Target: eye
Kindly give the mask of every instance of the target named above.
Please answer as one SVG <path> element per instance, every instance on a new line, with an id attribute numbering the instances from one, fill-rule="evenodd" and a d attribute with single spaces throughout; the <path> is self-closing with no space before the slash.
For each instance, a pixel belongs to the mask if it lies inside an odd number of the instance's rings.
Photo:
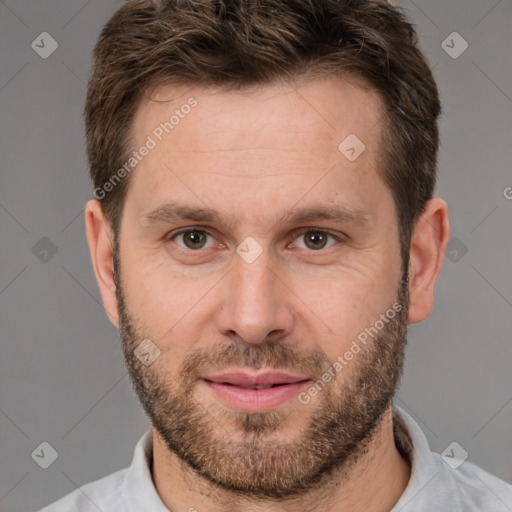
<path id="1" fill-rule="evenodd" d="M 304 242 L 302 246 L 298 243 L 298 247 L 302 249 L 309 249 L 317 251 L 323 249 L 330 247 L 333 245 L 335 245 L 338 240 L 331 234 L 327 232 L 318 230 L 313 230 L 309 229 L 309 230 L 301 232 L 296 240 L 303 240 Z M 329 238 L 331 238 L 331 244 L 329 245 Z"/>
<path id="2" fill-rule="evenodd" d="M 181 247 L 185 249 L 196 250 L 209 248 L 215 245 L 213 236 L 205 230 L 197 229 L 188 229 L 177 232 L 168 238 L 174 241 Z M 208 237 L 210 237 L 212 241 L 208 242 Z"/>

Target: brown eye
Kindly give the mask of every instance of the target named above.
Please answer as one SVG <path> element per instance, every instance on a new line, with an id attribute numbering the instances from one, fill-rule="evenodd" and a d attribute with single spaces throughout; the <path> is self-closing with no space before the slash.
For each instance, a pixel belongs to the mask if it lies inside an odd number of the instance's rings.
<path id="1" fill-rule="evenodd" d="M 200 232 L 195 231 L 185 232 L 183 239 L 188 248 L 195 249 L 201 248 L 205 245 L 206 238 L 205 234 Z"/>
<path id="2" fill-rule="evenodd" d="M 306 245 L 311 249 L 315 250 L 324 248 L 327 242 L 327 237 L 325 233 L 317 232 L 311 232 L 303 235 Z"/>
<path id="3" fill-rule="evenodd" d="M 328 249 L 332 246 L 343 240 L 343 235 L 337 236 L 321 229 L 307 229 L 303 228 L 297 235 L 293 244 L 296 248 L 305 250 L 309 252 L 313 251 L 320 252 L 324 249 Z"/>
<path id="4" fill-rule="evenodd" d="M 190 229 L 188 230 L 184 230 L 172 236 L 171 239 L 175 241 L 179 246 L 186 249 L 197 250 L 207 248 L 212 246 L 213 242 L 208 242 L 208 237 L 211 237 L 213 241 L 213 237 L 207 232 L 202 230 L 194 230 Z"/>
<path id="5" fill-rule="evenodd" d="M 313 230 L 305 230 L 300 233 L 296 239 L 295 244 L 298 248 L 303 249 L 317 251 L 328 248 L 337 243 L 338 239 L 333 235 L 325 231 L 317 230 Z"/>

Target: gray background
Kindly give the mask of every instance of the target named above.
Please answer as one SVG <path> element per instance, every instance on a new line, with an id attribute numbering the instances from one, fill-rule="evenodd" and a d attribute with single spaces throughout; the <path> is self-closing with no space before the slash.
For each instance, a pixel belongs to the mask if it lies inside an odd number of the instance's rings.
<path id="1" fill-rule="evenodd" d="M 116 331 L 105 316 L 90 262 L 84 227 L 83 208 L 92 193 L 86 166 L 81 115 L 93 46 L 102 26 L 122 1 L 71 0 L 19 1 L 0 1 L 1 38 L 0 117 L 1 170 L 0 205 L 0 338 L 0 511 L 9 512 L 36 510 L 81 486 L 130 464 L 134 445 L 149 425 L 130 387 Z M 400 1 L 418 27 L 421 43 L 434 69 L 444 104 L 438 194 L 449 203 L 453 241 L 436 292 L 436 303 L 432 316 L 421 324 L 410 326 L 405 374 L 397 403 L 410 412 L 423 427 L 434 451 L 442 452 L 454 439 L 464 447 L 473 462 L 512 483 L 512 326 L 512 200 L 505 197 L 506 187 L 511 187 L 512 99 L 511 33 L 512 7 L 511 0 Z M 48 469 L 41 469 L 30 456 L 42 441 L 50 442 L 60 456 Z M 58 42 L 58 48 L 47 60 L 40 57 L 30 45 L 45 30 Z M 470 44 L 467 50 L 454 60 L 440 44 L 455 30 Z M 54 256 L 32 249 L 45 236 L 58 248 Z"/>

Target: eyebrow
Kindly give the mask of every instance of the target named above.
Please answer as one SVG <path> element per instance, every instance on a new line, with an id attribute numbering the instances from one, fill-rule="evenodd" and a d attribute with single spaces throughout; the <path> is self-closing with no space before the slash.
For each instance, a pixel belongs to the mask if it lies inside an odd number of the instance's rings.
<path id="1" fill-rule="evenodd" d="M 176 223 L 181 221 L 212 222 L 223 224 L 229 227 L 233 227 L 233 220 L 213 209 L 205 207 L 195 207 L 180 203 L 172 202 L 168 202 L 159 206 L 143 216 L 148 226 L 164 223 Z M 315 206 L 300 208 L 295 208 L 280 217 L 275 223 L 288 223 L 293 224 L 304 223 L 322 220 L 332 221 L 343 224 L 351 224 L 359 226 L 365 225 L 369 219 L 368 213 L 361 209 L 348 208 L 338 205 L 331 205 L 327 206 Z"/>

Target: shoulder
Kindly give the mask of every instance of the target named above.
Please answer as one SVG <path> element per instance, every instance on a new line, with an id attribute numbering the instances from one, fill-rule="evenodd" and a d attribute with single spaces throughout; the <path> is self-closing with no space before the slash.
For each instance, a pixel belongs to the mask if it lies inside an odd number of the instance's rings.
<path id="1" fill-rule="evenodd" d="M 473 463 L 466 461 L 455 469 L 449 466 L 439 454 L 432 454 L 440 471 L 435 479 L 437 483 L 436 487 L 440 490 L 446 501 L 463 510 L 473 511 L 490 510 L 494 512 L 510 512 L 512 508 L 512 485 L 495 476 Z"/>
<path id="2" fill-rule="evenodd" d="M 424 433 L 410 415 L 400 408 L 395 408 L 394 412 L 395 440 L 399 449 L 411 462 L 411 476 L 408 484 L 400 499 L 392 510 L 404 512 L 451 512 L 455 511 L 474 512 L 484 511 L 503 512 L 512 512 L 512 485 L 491 474 L 463 457 L 451 450 L 451 455 L 442 456 L 431 451 Z"/>
<path id="3" fill-rule="evenodd" d="M 83 512 L 131 512 L 145 509 L 155 511 L 163 511 L 167 510 L 163 505 L 153 483 L 151 471 L 152 461 L 152 435 L 151 430 L 147 430 L 139 440 L 135 447 L 131 465 L 113 473 L 83 486 L 37 512 L 68 512 L 72 511 Z"/>
<path id="4" fill-rule="evenodd" d="M 68 512 L 72 510 L 82 512 L 98 512 L 99 509 L 103 512 L 116 511 L 121 511 L 120 503 L 122 503 L 126 469 L 123 469 L 81 487 L 72 492 L 53 503 L 39 510 L 38 512 Z"/>

